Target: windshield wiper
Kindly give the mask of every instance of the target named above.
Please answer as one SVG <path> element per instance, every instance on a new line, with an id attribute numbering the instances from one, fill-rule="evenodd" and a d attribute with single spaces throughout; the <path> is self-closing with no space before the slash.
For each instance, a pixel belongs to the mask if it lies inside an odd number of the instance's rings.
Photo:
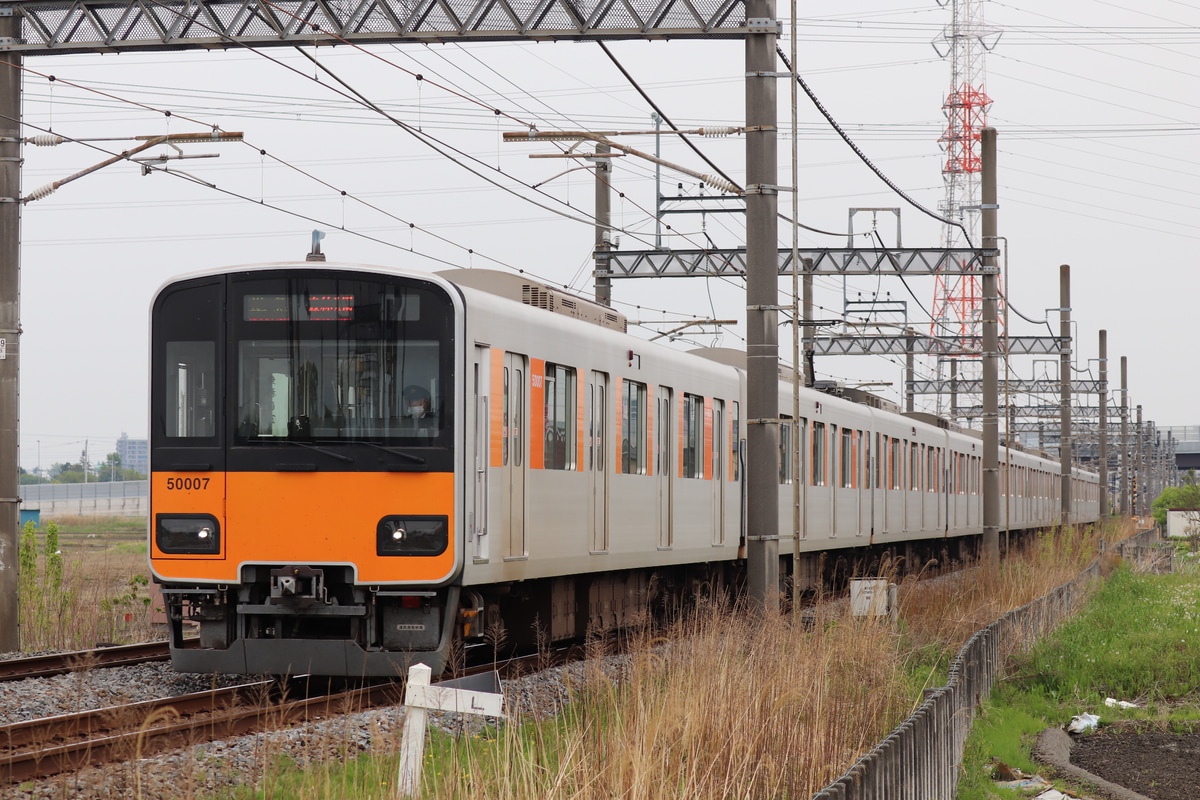
<path id="1" fill-rule="evenodd" d="M 310 449 L 344 462 L 353 463 L 354 459 L 352 457 L 306 442 L 290 439 L 276 439 L 272 440 L 262 440 L 274 443 L 280 443 L 292 445 Z"/>
<path id="2" fill-rule="evenodd" d="M 378 449 L 416 464 L 422 465 L 426 464 L 426 459 L 422 457 L 404 451 L 398 450 L 374 443 L 369 441 L 357 440 L 355 443 Z"/>

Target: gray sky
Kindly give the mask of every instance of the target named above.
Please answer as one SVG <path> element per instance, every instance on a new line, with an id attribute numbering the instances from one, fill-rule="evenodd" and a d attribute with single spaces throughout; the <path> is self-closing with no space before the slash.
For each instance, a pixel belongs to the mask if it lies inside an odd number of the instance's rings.
<path id="1" fill-rule="evenodd" d="M 304 258 L 313 227 L 329 232 L 322 246 L 331 260 L 406 266 L 431 271 L 456 266 L 516 269 L 589 293 L 591 244 L 592 176 L 581 170 L 529 189 L 571 166 L 565 159 L 528 159 L 552 146 L 501 143 L 502 132 L 525 129 L 647 130 L 652 112 L 596 44 L 507 44 L 322 48 L 314 56 L 358 91 L 461 154 L 451 160 L 333 90 L 335 83 L 295 50 L 27 58 L 25 122 L 72 137 L 142 136 L 220 128 L 245 133 L 248 144 L 184 144 L 186 153 L 220 153 L 219 158 L 170 162 L 202 183 L 118 163 L 23 209 L 21 463 L 27 468 L 78 459 L 86 440 L 94 461 L 113 449 L 117 435 L 146 435 L 147 307 L 154 290 L 173 275 L 223 265 Z M 999 131 L 999 228 L 1010 244 L 1008 294 L 1014 307 L 1033 319 L 1058 306 L 1058 265 L 1071 264 L 1079 369 L 1095 368 L 1097 330 L 1107 327 L 1113 383 L 1119 356 L 1129 355 L 1131 395 L 1159 425 L 1196 424 L 1191 398 L 1199 386 L 1176 353 L 1194 307 L 1195 191 L 1200 8 L 1180 2 L 1146 0 L 1130 11 L 1114 3 L 1073 0 L 1050 3 L 984 3 L 986 22 L 1002 35 L 986 59 L 985 89 L 994 102 L 988 119 Z M 914 199 L 934 210 L 944 195 L 939 144 L 951 68 L 931 46 L 951 17 L 935 0 L 907 5 L 829 0 L 801 5 L 798 67 L 822 102 L 875 163 Z M 742 124 L 744 56 L 741 42 L 622 42 L 609 46 L 638 82 L 680 127 Z M 940 246 L 941 227 L 895 195 L 863 166 L 801 94 L 799 109 L 800 221 L 820 229 L 846 231 L 848 207 L 901 207 L 905 246 Z M 615 282 L 614 297 L 628 318 L 676 326 L 680 316 L 743 318 L 743 287 L 732 282 L 676 279 Z M 616 162 L 614 213 L 623 250 L 653 245 L 654 174 L 651 165 L 625 158 Z M 107 152 L 77 144 L 25 149 L 24 193 L 108 158 Z M 675 247 L 742 244 L 740 216 L 670 218 Z M 911 292 L 897 279 L 854 278 L 845 287 L 851 298 L 878 292 L 909 303 L 910 321 L 927 326 L 934 281 L 910 277 Z M 893 383 L 879 391 L 895 398 L 902 376 L 897 359 L 818 359 L 818 377 Z M 744 180 L 744 139 L 697 139 L 697 144 L 735 180 Z M 818 316 L 842 316 L 843 283 L 822 279 L 817 288 Z M 710 169 L 676 141 L 663 137 L 663 157 L 704 173 Z M 665 172 L 664 194 L 697 194 L 697 180 Z M 1016 374 L 1054 376 L 1055 363 L 1014 359 Z M 790 184 L 791 131 L 780 140 L 780 184 Z M 743 347 L 741 327 L 692 342 Z M 800 246 L 842 246 L 845 239 L 808 235 Z M 877 220 L 882 237 L 892 244 L 896 224 L 890 213 Z M 789 91 L 780 82 L 780 123 L 790 120 Z M 652 152 L 653 136 L 622 138 L 623 143 Z M 513 192 L 501 190 L 455 162 L 465 162 Z M 1047 333 L 1013 318 L 1013 334 Z M 855 231 L 869 233 L 871 218 L 859 216 Z M 95 142 L 114 153 L 131 143 Z M 780 227 L 780 245 L 790 245 L 791 231 Z"/>

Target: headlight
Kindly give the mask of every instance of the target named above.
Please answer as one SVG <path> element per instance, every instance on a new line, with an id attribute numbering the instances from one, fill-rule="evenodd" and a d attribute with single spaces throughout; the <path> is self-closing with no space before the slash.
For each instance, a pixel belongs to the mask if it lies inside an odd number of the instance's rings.
<path id="1" fill-rule="evenodd" d="M 220 550 L 220 535 L 218 522 L 214 517 L 206 515 L 159 514 L 156 518 L 156 545 L 161 552 L 169 554 L 217 554 Z"/>
<path id="2" fill-rule="evenodd" d="M 444 516 L 409 516 L 392 515 L 382 518 L 377 526 L 377 556 L 436 556 L 442 554 L 448 548 L 448 518 Z"/>

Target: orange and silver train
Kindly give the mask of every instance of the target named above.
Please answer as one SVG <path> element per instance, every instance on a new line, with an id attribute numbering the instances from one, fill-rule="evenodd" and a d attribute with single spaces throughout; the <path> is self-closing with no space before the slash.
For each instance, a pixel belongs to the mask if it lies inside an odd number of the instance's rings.
<path id="1" fill-rule="evenodd" d="M 726 349 L 683 352 L 627 335 L 623 318 L 612 310 L 513 275 L 476 269 L 431 274 L 365 266 L 306 262 L 237 267 L 181 277 L 160 288 L 152 304 L 150 563 L 169 615 L 174 666 L 183 671 L 395 676 L 419 660 L 441 671 L 452 651 L 486 639 L 561 641 L 643 620 L 655 607 L 721 581 L 737 585 L 744 568 L 744 356 Z M 981 439 L 935 419 L 900 414 L 885 402 L 800 389 L 800 418 L 781 420 L 780 573 L 815 583 L 821 554 L 963 552 L 981 533 Z M 1015 450 L 1003 454 L 1005 529 L 1047 528 L 1058 520 L 1058 463 L 1040 454 Z M 1074 475 L 1075 522 L 1098 517 L 1098 476 L 1080 470 Z M 791 380 L 779 384 L 780 409 L 793 409 Z M 793 537 L 793 483 L 798 482 L 802 512 Z M 198 629 L 199 647 L 184 647 L 184 633 Z"/>

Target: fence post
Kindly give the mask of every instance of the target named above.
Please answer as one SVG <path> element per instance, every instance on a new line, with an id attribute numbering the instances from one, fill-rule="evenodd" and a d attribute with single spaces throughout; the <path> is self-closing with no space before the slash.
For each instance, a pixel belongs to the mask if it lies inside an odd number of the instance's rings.
<path id="1" fill-rule="evenodd" d="M 397 793 L 399 797 L 418 797 L 420 792 L 421 770 L 425 743 L 428 709 L 418 706 L 406 706 L 405 728 L 403 732 Z M 408 686 L 429 686 L 431 679 L 431 668 L 423 663 L 411 665 L 408 675 Z"/>

